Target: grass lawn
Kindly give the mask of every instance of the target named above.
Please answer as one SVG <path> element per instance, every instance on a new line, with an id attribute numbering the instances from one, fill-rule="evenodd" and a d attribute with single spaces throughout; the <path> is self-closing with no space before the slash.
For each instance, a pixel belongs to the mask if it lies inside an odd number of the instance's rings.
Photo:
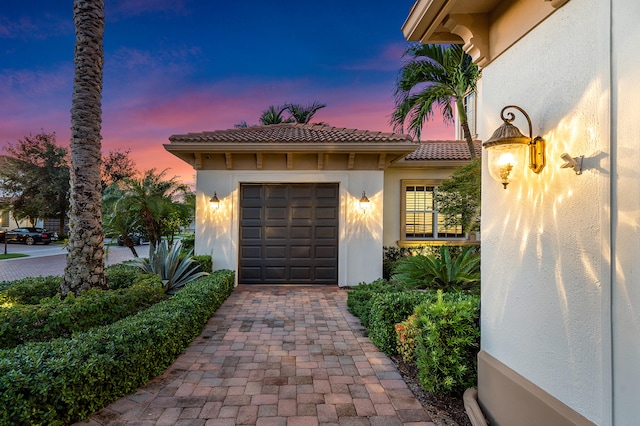
<path id="1" fill-rule="evenodd" d="M 7 254 L 0 254 L 0 260 L 3 260 L 15 258 L 28 257 L 28 255 L 27 254 L 17 253 L 9 253 Z"/>

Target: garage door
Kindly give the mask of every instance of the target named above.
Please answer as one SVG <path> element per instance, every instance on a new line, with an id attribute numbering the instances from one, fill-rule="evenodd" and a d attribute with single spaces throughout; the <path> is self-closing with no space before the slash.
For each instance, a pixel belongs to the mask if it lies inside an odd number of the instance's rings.
<path id="1" fill-rule="evenodd" d="M 330 183 L 308 183 L 303 184 L 241 184 L 240 217 L 239 268 L 238 279 L 240 284 L 337 284 L 338 252 L 338 227 L 339 195 L 338 184 Z"/>

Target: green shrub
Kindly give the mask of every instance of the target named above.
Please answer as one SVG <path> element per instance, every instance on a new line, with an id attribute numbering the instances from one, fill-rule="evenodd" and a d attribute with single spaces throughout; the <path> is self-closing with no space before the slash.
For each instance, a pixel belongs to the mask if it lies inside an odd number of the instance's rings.
<path id="1" fill-rule="evenodd" d="M 65 425 L 86 418 L 119 397 L 135 392 L 137 388 L 166 369 L 201 331 L 208 320 L 233 290 L 235 279 L 232 271 L 218 271 L 211 275 L 190 283 L 174 296 L 137 314 L 112 324 L 76 334 L 71 339 L 56 339 L 49 342 L 26 344 L 12 349 L 0 351 L 0 409 L 0 425 L 28 425 L 32 424 Z"/>
<path id="2" fill-rule="evenodd" d="M 418 315 L 414 314 L 405 320 L 399 323 L 394 327 L 396 334 L 396 347 L 400 356 L 404 362 L 410 362 L 415 360 L 416 352 L 416 340 L 421 331 L 418 322 Z"/>
<path id="3" fill-rule="evenodd" d="M 58 276 L 49 276 L 47 277 L 30 277 L 12 281 L 6 281 L 0 282 L 0 305 L 7 304 L 36 304 L 45 298 L 55 296 L 59 290 L 62 277 Z"/>
<path id="4" fill-rule="evenodd" d="M 76 297 L 69 295 L 63 301 L 58 295 L 43 300 L 37 305 L 29 305 L 19 304 L 7 309 L 0 309 L 0 348 L 10 348 L 31 341 L 46 341 L 60 337 L 69 337 L 74 333 L 85 331 L 93 327 L 109 324 L 140 311 L 166 298 L 159 277 L 152 275 L 147 275 L 144 279 L 128 288 L 107 291 L 95 289 L 84 292 Z"/>
<path id="5" fill-rule="evenodd" d="M 358 317 L 364 327 L 368 327 L 369 323 L 369 316 L 371 304 L 373 296 L 379 293 L 396 292 L 402 291 L 401 287 L 391 284 L 384 279 L 380 279 L 367 284 L 363 283 L 357 286 L 351 287 L 348 293 L 346 305 L 348 309 L 353 315 Z"/>
<path id="6" fill-rule="evenodd" d="M 430 256 L 419 255 L 407 257 L 397 262 L 392 278 L 411 288 L 436 289 L 461 289 L 465 290 L 472 289 L 479 290 L 480 274 L 480 255 L 472 248 L 466 248 L 458 255 L 452 255 L 448 246 L 440 246 L 440 256 Z"/>
<path id="7" fill-rule="evenodd" d="M 106 270 L 107 279 L 109 284 L 109 288 L 113 290 L 131 287 L 135 283 L 143 279 L 148 275 L 142 271 L 137 267 L 130 265 L 121 264 L 109 266 Z"/>
<path id="8" fill-rule="evenodd" d="M 416 291 L 407 291 L 403 292 L 379 293 L 373 296 L 370 306 L 370 312 L 368 318 L 367 332 L 370 339 L 377 347 L 388 355 L 392 355 L 397 353 L 395 326 L 409 317 L 417 306 L 426 301 L 431 301 L 435 297 L 433 293 Z"/>
<path id="9" fill-rule="evenodd" d="M 479 347 L 480 330 L 478 326 L 479 310 L 479 296 L 461 293 L 444 293 L 439 290 L 436 300 L 421 305 L 416 309 L 419 331 L 416 348 L 416 362 L 419 372 L 419 380 L 426 391 L 438 394 L 459 394 L 469 387 L 476 386 L 477 378 L 477 363 L 476 358 Z"/>
<path id="10" fill-rule="evenodd" d="M 191 258 L 194 262 L 200 266 L 199 270 L 205 272 L 209 273 L 213 272 L 213 268 L 212 257 L 209 255 L 193 255 L 195 256 L 191 256 Z"/>
<path id="11" fill-rule="evenodd" d="M 193 250 L 195 245 L 195 235 L 189 235 L 181 239 L 182 243 L 182 249 L 188 251 Z"/>

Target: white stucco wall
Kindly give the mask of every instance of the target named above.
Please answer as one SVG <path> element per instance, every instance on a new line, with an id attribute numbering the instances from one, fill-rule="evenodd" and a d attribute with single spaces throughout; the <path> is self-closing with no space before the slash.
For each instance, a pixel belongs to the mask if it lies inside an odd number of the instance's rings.
<path id="1" fill-rule="evenodd" d="M 506 190 L 489 176 L 484 155 L 482 221 L 482 349 L 596 424 L 611 424 L 612 399 L 611 394 L 610 253 L 612 242 L 610 231 L 611 193 L 610 104 L 610 3 L 597 0 L 572 0 L 484 69 L 480 88 L 478 120 L 480 138 L 486 140 L 501 123 L 499 113 L 504 106 L 514 104 L 524 108 L 532 119 L 534 136 L 541 135 L 547 140 L 547 165 L 539 175 L 525 169 L 522 180 L 511 183 Z M 585 155 L 583 175 L 577 176 L 571 169 L 561 169 L 560 154 Z M 516 124 L 526 134 L 526 121 L 516 112 Z"/>
<path id="2" fill-rule="evenodd" d="M 214 269 L 228 269 L 237 270 L 238 258 L 238 223 L 239 187 L 241 183 L 259 183 L 334 182 L 339 183 L 340 193 L 340 204 L 338 262 L 338 285 L 343 286 L 357 285 L 362 282 L 370 282 L 382 276 L 383 171 L 341 171 L 331 172 L 295 171 L 197 171 L 196 234 L 195 253 L 200 254 L 212 254 Z M 372 205 L 365 214 L 360 211 L 358 202 L 364 190 Z M 211 208 L 209 200 L 215 191 L 221 201 L 219 210 L 214 212 Z"/>
<path id="3" fill-rule="evenodd" d="M 612 82 L 612 114 L 613 120 L 612 137 L 617 142 L 612 149 L 612 163 L 614 167 L 613 197 L 612 210 L 616 212 L 612 221 L 614 238 L 613 243 L 614 260 L 613 265 L 613 365 L 614 417 L 616 425 L 638 424 L 640 417 L 640 407 L 637 391 L 640 380 L 640 274 L 638 267 L 640 259 L 640 139 L 640 55 L 636 50 L 640 44 L 640 27 L 637 22 L 640 15 L 640 2 L 633 0 L 613 0 L 612 5 L 612 68 L 614 75 Z"/>

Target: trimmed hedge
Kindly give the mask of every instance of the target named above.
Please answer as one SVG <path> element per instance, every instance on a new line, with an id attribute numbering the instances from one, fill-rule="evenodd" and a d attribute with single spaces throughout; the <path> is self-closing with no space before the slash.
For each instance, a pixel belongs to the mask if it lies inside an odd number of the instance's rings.
<path id="1" fill-rule="evenodd" d="M 58 293 L 62 277 L 58 276 L 49 276 L 47 277 L 30 277 L 12 281 L 4 281 L 0 282 L 0 305 L 7 304 L 38 304 L 42 299 L 55 296 Z"/>
<path id="2" fill-rule="evenodd" d="M 370 312 L 368 316 L 368 321 L 367 332 L 370 339 L 379 349 L 389 355 L 394 355 L 398 353 L 395 328 L 396 324 L 406 320 L 409 316 L 413 314 L 415 308 L 422 303 L 435 300 L 435 295 L 431 292 L 407 291 L 403 292 L 380 293 L 373 296 L 370 306 Z"/>
<path id="3" fill-rule="evenodd" d="M 359 318 L 362 324 L 367 329 L 369 325 L 369 314 L 371 310 L 371 304 L 375 295 L 381 293 L 399 292 L 403 291 L 402 287 L 394 285 L 383 279 L 379 279 L 367 284 L 363 283 L 350 288 L 348 294 L 346 304 L 350 313 Z"/>
<path id="4" fill-rule="evenodd" d="M 113 265 L 106 268 L 106 274 L 108 283 L 111 290 L 121 289 L 130 287 L 135 283 L 143 279 L 148 275 L 139 268 L 134 266 L 121 263 L 119 264 Z"/>
<path id="5" fill-rule="evenodd" d="M 85 331 L 94 327 L 109 324 L 145 309 L 166 298 L 159 277 L 154 275 L 145 275 L 141 281 L 127 288 L 106 291 L 95 289 L 84 292 L 76 297 L 69 295 L 63 300 L 57 295 L 51 298 L 44 299 L 37 305 L 29 305 L 19 304 L 9 309 L 0 309 L 0 348 L 7 349 L 31 341 L 46 341 L 60 337 L 69 337 L 74 333 Z"/>
<path id="6" fill-rule="evenodd" d="M 210 273 L 212 272 L 213 266 L 212 257 L 209 255 L 194 255 L 190 258 L 196 263 L 200 266 L 200 271 Z"/>
<path id="7" fill-rule="evenodd" d="M 72 339 L 56 339 L 49 342 L 27 344 L 11 349 L 0 351 L 0 425 L 23 425 L 34 424 L 63 425 L 87 418 L 94 412 L 120 397 L 133 392 L 150 379 L 164 371 L 202 330 L 207 321 L 233 290 L 235 280 L 233 271 L 218 271 L 188 284 L 174 296 L 126 319 L 74 335 Z"/>

